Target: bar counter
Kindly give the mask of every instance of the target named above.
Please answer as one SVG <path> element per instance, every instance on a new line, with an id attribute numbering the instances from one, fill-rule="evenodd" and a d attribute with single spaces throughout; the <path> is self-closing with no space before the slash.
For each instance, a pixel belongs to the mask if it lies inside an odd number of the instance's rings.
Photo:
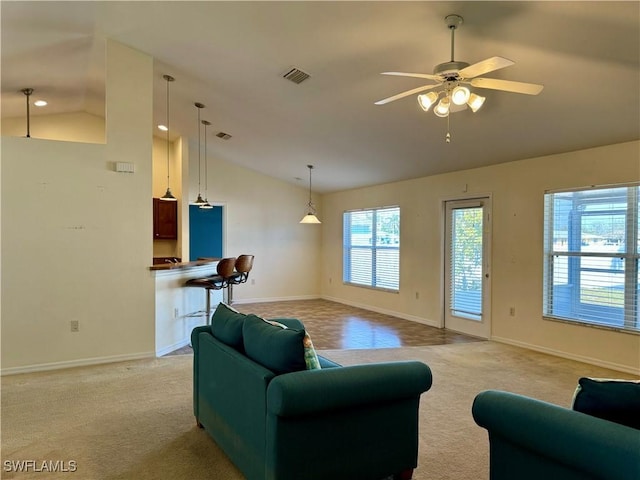
<path id="1" fill-rule="evenodd" d="M 177 270 L 183 269 L 187 269 L 216 263 L 222 259 L 218 258 L 203 258 L 195 261 L 171 263 L 156 264 L 149 267 L 149 270 L 154 271 Z"/>

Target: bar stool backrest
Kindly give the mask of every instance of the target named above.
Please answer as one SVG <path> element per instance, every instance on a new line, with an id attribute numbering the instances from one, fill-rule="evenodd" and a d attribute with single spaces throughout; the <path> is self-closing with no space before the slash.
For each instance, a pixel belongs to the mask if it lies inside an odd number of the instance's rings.
<path id="1" fill-rule="evenodd" d="M 235 263 L 235 270 L 240 273 L 248 274 L 252 268 L 254 257 L 254 255 L 249 255 L 243 254 L 238 257 Z"/>
<path id="2" fill-rule="evenodd" d="M 234 271 L 235 266 L 236 262 L 236 257 L 227 257 L 229 258 L 224 258 L 218 262 L 217 267 L 217 271 L 218 275 L 224 279 L 231 277 Z"/>

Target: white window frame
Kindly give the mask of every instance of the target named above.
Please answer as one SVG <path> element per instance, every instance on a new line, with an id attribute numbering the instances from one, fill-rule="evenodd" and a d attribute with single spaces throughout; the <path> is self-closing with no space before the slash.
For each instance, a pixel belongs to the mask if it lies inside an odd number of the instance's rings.
<path id="1" fill-rule="evenodd" d="M 574 189 L 547 191 L 545 195 L 544 222 L 544 268 L 543 291 L 543 315 L 545 319 L 558 320 L 633 333 L 640 333 L 640 326 L 638 289 L 640 261 L 639 231 L 640 217 L 638 199 L 640 188 L 638 183 L 596 186 Z M 618 307 L 616 314 L 621 314 L 621 320 L 613 321 L 612 309 L 607 313 L 607 307 L 587 308 L 581 299 L 582 289 L 592 288 L 588 284 L 583 287 L 582 278 L 589 268 L 583 266 L 583 261 L 589 259 L 597 259 L 611 263 L 619 260 L 624 274 L 624 297 L 622 312 Z M 607 213 L 611 215 L 625 215 L 625 234 L 620 251 L 616 253 L 583 251 L 579 244 L 583 241 L 582 220 L 599 213 Z M 574 203 L 570 212 L 567 216 L 566 232 L 560 229 L 554 230 L 555 222 L 554 201 L 556 195 L 571 194 L 571 199 Z M 626 197 L 626 208 L 617 210 L 589 211 L 587 206 L 600 204 L 605 206 L 609 194 L 605 190 L 602 197 L 598 197 L 599 190 L 618 189 L 620 197 Z M 561 296 L 554 284 L 554 262 L 566 262 L 567 282 L 567 292 Z M 554 240 L 566 234 L 566 250 L 555 248 Z M 595 270 L 599 272 L 620 274 L 610 266 L 611 272 L 601 268 Z M 614 288 L 612 279 L 608 288 Z M 568 216 L 573 216 L 573 221 L 569 222 Z M 554 300 L 554 294 L 559 298 Z"/>
<path id="2" fill-rule="evenodd" d="M 398 293 L 400 285 L 400 206 L 387 206 L 381 207 L 343 211 L 343 283 L 348 285 Z M 390 287 L 388 277 L 381 280 L 376 276 L 377 267 L 376 263 L 377 257 L 376 252 L 385 250 L 388 251 L 397 251 L 398 260 L 397 271 L 397 287 Z M 370 241 L 368 245 L 357 244 L 353 244 L 351 236 L 351 213 L 371 212 L 372 216 L 370 236 Z M 393 241 L 388 244 L 378 244 L 377 237 L 386 232 L 379 232 L 377 226 L 377 216 L 380 211 L 397 210 L 398 216 L 398 232 Z M 367 283 L 357 282 L 353 281 L 351 269 L 351 264 L 352 252 L 358 250 L 371 252 L 371 277 Z"/>

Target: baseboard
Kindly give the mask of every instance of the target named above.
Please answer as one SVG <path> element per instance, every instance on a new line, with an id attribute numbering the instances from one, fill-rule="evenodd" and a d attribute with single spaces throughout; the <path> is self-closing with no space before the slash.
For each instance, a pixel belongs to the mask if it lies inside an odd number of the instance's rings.
<path id="1" fill-rule="evenodd" d="M 640 377 L 640 369 L 635 369 L 626 365 L 619 364 L 581 355 L 577 355 L 558 350 L 537 345 L 501 337 L 492 336 L 491 340 L 499 343 L 503 343 L 555 356 L 584 363 L 614 370 L 635 375 Z"/>
<path id="2" fill-rule="evenodd" d="M 286 301 L 307 300 L 311 300 L 321 298 L 320 296 L 316 295 L 305 295 L 301 296 L 277 297 L 259 298 L 255 298 L 233 299 L 233 304 L 263 303 L 274 302 Z"/>
<path id="3" fill-rule="evenodd" d="M 400 318 L 433 327 L 440 328 L 439 322 L 424 318 L 400 312 L 379 308 L 367 304 L 363 304 L 329 296 L 321 296 L 322 299 L 351 306 L 358 308 Z"/>
<path id="4" fill-rule="evenodd" d="M 71 368 L 76 367 L 111 363 L 152 358 L 156 357 L 155 352 L 147 352 L 136 354 L 118 355 L 103 357 L 98 357 L 75 360 L 31 365 L 20 367 L 14 367 L 4 368 L 0 370 L 0 376 L 28 373 Z"/>
<path id="5" fill-rule="evenodd" d="M 162 348 L 158 350 L 156 350 L 156 356 L 159 357 L 163 356 L 176 350 L 186 346 L 190 344 L 190 338 L 186 338 L 182 340 L 173 344 Z"/>

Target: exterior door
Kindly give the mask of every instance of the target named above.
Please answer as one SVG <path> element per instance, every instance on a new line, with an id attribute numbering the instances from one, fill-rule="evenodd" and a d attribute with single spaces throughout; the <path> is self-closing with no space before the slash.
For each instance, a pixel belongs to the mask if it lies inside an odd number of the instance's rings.
<path id="1" fill-rule="evenodd" d="M 490 283 L 490 214 L 491 206 L 489 197 L 476 199 L 452 201 L 445 202 L 446 219 L 445 224 L 445 299 L 444 326 L 448 329 L 483 338 L 489 338 L 491 334 Z"/>

